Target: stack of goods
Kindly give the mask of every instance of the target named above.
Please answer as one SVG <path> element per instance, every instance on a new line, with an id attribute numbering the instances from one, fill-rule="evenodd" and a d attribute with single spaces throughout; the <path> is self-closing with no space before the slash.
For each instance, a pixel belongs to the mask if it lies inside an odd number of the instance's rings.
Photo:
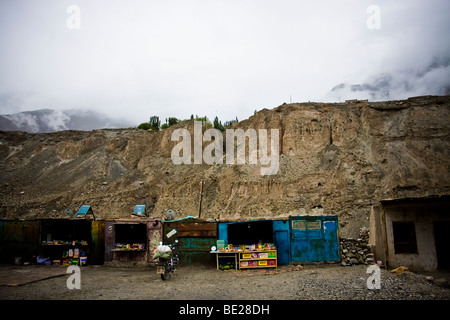
<path id="1" fill-rule="evenodd" d="M 120 243 L 116 243 L 115 246 L 116 249 L 125 250 L 144 250 L 145 248 L 145 244 L 141 243 L 126 244 Z"/>
<path id="2" fill-rule="evenodd" d="M 58 245 L 75 246 L 88 245 L 88 242 L 85 240 L 48 240 L 42 242 L 42 245 Z"/>
<path id="3" fill-rule="evenodd" d="M 217 253 L 236 253 L 239 258 L 239 268 L 254 268 L 277 267 L 277 253 L 275 245 L 272 243 L 261 243 L 248 245 L 244 244 L 235 245 L 231 244 L 225 245 L 225 241 L 221 240 L 217 240 L 217 248 L 212 247 L 212 251 L 217 251 Z M 233 257 L 232 255 L 227 262 L 219 264 L 219 269 L 224 270 L 230 269 L 236 267 L 234 261 L 230 261 Z M 220 258 L 223 260 L 229 257 L 218 255 L 218 259 Z"/>
<path id="4" fill-rule="evenodd" d="M 262 252 L 263 250 L 255 251 L 245 251 L 239 254 L 240 266 L 241 268 L 264 267 L 277 267 L 276 251 L 272 250 L 267 252 Z"/>
<path id="5" fill-rule="evenodd" d="M 45 252 L 48 253 L 51 258 L 46 258 L 48 259 L 44 263 L 42 259 L 38 259 L 37 264 L 47 264 L 68 266 L 69 265 L 83 265 L 87 263 L 86 253 L 84 251 L 80 251 L 80 247 L 88 246 L 88 241 L 84 240 L 51 240 L 51 236 L 47 236 L 47 240 L 42 241 L 41 246 L 45 248 Z"/>
<path id="6" fill-rule="evenodd" d="M 224 244 L 224 240 L 217 240 L 217 248 L 219 252 L 232 252 L 251 251 L 272 250 L 276 249 L 275 245 L 272 243 L 263 243 L 247 245 L 245 244 L 241 244 L 237 245 L 229 244 L 227 246 Z"/>
<path id="7" fill-rule="evenodd" d="M 85 251 L 81 251 L 81 253 L 79 248 L 74 248 L 63 252 L 63 256 L 61 262 L 62 266 L 77 265 L 86 265 L 87 263 L 87 257 Z"/>

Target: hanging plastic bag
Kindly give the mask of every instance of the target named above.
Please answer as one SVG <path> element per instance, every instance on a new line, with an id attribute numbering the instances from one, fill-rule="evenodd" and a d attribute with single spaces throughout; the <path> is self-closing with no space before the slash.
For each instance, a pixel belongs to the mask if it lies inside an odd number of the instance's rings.
<path id="1" fill-rule="evenodd" d="M 40 264 L 50 265 L 51 263 L 51 259 L 48 257 L 37 256 L 37 263 Z"/>
<path id="2" fill-rule="evenodd" d="M 158 244 L 157 250 L 156 248 L 157 252 L 164 253 L 168 253 L 172 252 L 171 248 L 169 246 L 165 245 L 164 246 L 161 242 L 159 246 Z"/>

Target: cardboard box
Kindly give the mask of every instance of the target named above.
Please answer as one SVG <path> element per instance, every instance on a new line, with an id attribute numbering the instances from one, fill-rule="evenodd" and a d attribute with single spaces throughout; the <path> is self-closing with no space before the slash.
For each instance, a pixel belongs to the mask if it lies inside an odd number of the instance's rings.
<path id="1" fill-rule="evenodd" d="M 217 248 L 220 249 L 224 249 L 225 247 L 225 241 L 223 240 L 217 240 Z"/>

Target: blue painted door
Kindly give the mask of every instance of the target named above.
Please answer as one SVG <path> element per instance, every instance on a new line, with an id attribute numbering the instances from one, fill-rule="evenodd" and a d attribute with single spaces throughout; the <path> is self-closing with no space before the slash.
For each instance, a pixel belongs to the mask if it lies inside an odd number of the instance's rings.
<path id="1" fill-rule="evenodd" d="M 337 233 L 337 218 L 333 217 L 290 217 L 291 249 L 291 260 L 294 262 L 332 262 L 340 260 L 339 247 Z"/>
<path id="2" fill-rule="evenodd" d="M 290 217 L 291 239 L 291 260 L 294 262 L 318 262 L 324 260 L 323 253 L 321 231 L 321 221 L 314 217 Z"/>
<path id="3" fill-rule="evenodd" d="M 325 261 L 330 262 L 335 262 L 340 261 L 339 241 L 337 229 L 337 220 L 323 220 L 324 248 Z"/>
<path id="4" fill-rule="evenodd" d="M 276 246 L 277 250 L 277 259 L 278 265 L 290 265 L 290 247 L 289 242 L 290 244 L 289 237 L 289 221 L 284 220 L 280 221 L 277 220 L 273 221 L 273 226 L 274 242 Z"/>

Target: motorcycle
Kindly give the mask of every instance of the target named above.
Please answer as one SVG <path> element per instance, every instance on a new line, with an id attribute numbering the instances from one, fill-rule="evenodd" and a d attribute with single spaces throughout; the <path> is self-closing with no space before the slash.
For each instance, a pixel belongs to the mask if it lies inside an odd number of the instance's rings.
<path id="1" fill-rule="evenodd" d="M 157 274 L 160 274 L 162 280 L 167 280 L 170 276 L 170 274 L 174 272 L 179 263 L 178 250 L 178 240 L 175 240 L 175 244 L 164 245 L 160 244 L 157 249 L 157 253 L 155 254 L 154 258 L 158 259 L 157 268 Z"/>

